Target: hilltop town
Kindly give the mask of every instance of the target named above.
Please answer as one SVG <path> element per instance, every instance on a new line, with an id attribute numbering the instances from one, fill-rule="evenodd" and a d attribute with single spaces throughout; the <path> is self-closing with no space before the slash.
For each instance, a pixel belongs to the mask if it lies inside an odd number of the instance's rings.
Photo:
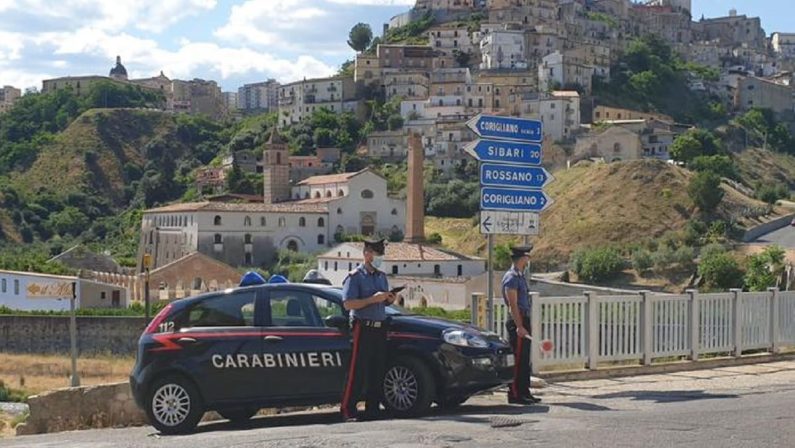
<path id="1" fill-rule="evenodd" d="M 390 274 L 423 277 L 417 297 L 431 297 L 462 283 L 461 298 L 482 286 L 484 242 L 468 223 L 477 212 L 477 167 L 463 148 L 476 138 L 465 122 L 480 113 L 538 119 L 544 123 L 544 166 L 560 171 L 557 203 L 544 221 L 550 223 L 536 243 L 535 268 L 556 271 L 579 264 L 586 249 L 612 247 L 635 276 L 629 283 L 675 290 L 703 281 L 694 264 L 702 246 L 739 240 L 745 230 L 788 214 L 775 201 L 788 198 L 795 186 L 794 142 L 795 116 L 795 33 L 764 31 L 760 19 L 728 10 L 726 17 L 694 18 L 690 0 L 418 0 L 413 8 L 391 19 L 376 37 L 368 25 L 356 24 L 348 37 L 355 54 L 334 76 L 281 83 L 273 79 L 241 86 L 236 92 L 223 92 L 214 80 L 173 80 L 163 74 L 143 79 L 130 78 L 120 56 L 105 75 L 72 76 L 44 80 L 39 93 L 24 94 L 9 85 L 0 91 L 0 131 L 10 138 L 0 145 L 0 234 L 3 240 L 38 248 L 26 254 L 10 251 L 4 267 L 74 273 L 78 267 L 95 272 L 93 279 L 127 288 L 130 300 L 139 300 L 146 255 L 161 276 L 159 294 L 169 299 L 232 282 L 240 269 L 255 267 L 298 277 L 313 266 L 334 280 L 356 263 L 355 244 L 363 236 L 381 235 L 395 242 Z M 67 249 L 84 245 L 94 250 L 98 265 L 62 264 L 75 257 Z M 421 155 L 410 172 L 409 137 L 421 136 Z M 16 132 L 36 110 L 48 124 Z M 573 269 L 580 280 L 600 281 L 608 277 Z M 186 265 L 205 273 L 199 276 L 177 276 Z M 653 265 L 659 276 L 652 280 L 642 278 Z"/>

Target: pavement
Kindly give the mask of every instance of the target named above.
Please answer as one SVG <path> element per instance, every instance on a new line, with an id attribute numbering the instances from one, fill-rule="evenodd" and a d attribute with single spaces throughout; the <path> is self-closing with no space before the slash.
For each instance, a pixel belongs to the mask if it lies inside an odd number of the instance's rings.
<path id="1" fill-rule="evenodd" d="M 795 226 L 788 225 L 778 230 L 767 234 L 754 241 L 754 243 L 769 244 L 775 244 L 787 249 L 795 249 Z"/>
<path id="2" fill-rule="evenodd" d="M 30 448 L 41 447 L 77 448 L 134 447 L 203 448 L 226 447 L 421 447 L 502 447 L 509 446 L 570 447 L 791 447 L 795 445 L 795 360 L 770 363 L 665 374 L 551 384 L 541 391 L 543 404 L 527 407 L 506 405 L 504 392 L 475 397 L 455 411 L 435 411 L 425 418 L 361 423 L 339 423 L 337 412 L 327 411 L 260 417 L 239 428 L 225 422 L 214 422 L 201 425 L 195 434 L 183 436 L 162 436 L 150 427 L 80 431 L 0 440 L 0 447 Z"/>

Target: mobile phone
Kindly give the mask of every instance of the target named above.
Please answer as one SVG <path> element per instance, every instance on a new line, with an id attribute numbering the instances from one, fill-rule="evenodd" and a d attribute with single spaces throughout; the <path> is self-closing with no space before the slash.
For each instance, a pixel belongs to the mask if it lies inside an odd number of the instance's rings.
<path id="1" fill-rule="evenodd" d="M 392 288 L 390 291 L 390 293 L 396 294 L 402 291 L 407 287 L 405 286 L 399 286 L 401 287 Z"/>

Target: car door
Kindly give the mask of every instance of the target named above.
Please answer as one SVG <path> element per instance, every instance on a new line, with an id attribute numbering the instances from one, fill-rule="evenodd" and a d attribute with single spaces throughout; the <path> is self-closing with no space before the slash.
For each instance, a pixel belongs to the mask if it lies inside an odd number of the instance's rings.
<path id="1" fill-rule="evenodd" d="M 258 303 L 257 296 L 261 294 L 256 288 L 248 289 L 209 297 L 196 303 L 185 310 L 175 342 L 182 346 L 183 368 L 191 373 L 201 389 L 203 396 L 208 403 L 257 401 L 263 397 L 264 390 L 260 377 L 262 369 L 258 367 L 263 344 L 261 334 L 262 328 L 257 325 L 262 319 L 256 320 Z"/>
<path id="2" fill-rule="evenodd" d="M 349 332 L 325 326 L 324 318 L 333 314 L 346 315 L 339 304 L 325 297 L 313 289 L 293 286 L 285 286 L 268 289 L 264 338 L 263 356 L 269 356 L 275 370 L 280 372 L 265 386 L 270 397 L 297 399 L 308 398 L 314 401 L 337 400 L 341 395 L 350 354 L 350 339 Z"/>

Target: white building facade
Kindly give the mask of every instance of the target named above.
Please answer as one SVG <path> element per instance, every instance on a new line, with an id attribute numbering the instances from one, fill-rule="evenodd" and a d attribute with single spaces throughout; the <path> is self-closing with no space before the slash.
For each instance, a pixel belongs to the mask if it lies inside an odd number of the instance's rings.
<path id="1" fill-rule="evenodd" d="M 64 276 L 26 272 L 21 272 L 0 270 L 0 306 L 4 306 L 13 310 L 36 311 L 68 311 L 70 307 L 70 300 L 75 293 L 77 308 L 123 308 L 128 306 L 128 288 L 93 281 L 72 276 Z"/>
<path id="2" fill-rule="evenodd" d="M 494 30 L 483 33 L 480 43 L 480 47 L 482 58 L 480 66 L 481 70 L 502 69 L 515 69 L 524 70 L 528 68 L 526 53 L 526 48 L 524 31 L 518 30 Z"/>

